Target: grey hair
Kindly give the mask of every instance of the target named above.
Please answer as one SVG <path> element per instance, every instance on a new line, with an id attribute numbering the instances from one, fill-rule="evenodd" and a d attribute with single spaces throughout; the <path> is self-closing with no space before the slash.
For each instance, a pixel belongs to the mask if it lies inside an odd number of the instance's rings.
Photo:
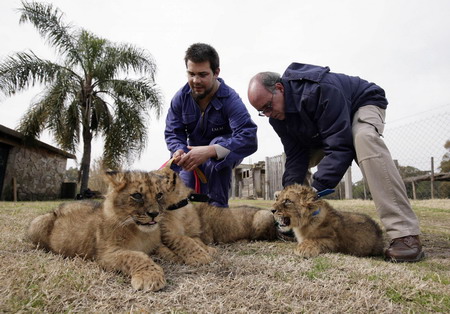
<path id="1" fill-rule="evenodd" d="M 265 72 L 261 72 L 257 74 L 258 79 L 261 83 L 269 92 L 274 93 L 276 89 L 275 86 L 276 83 L 281 82 L 281 77 L 279 73 L 267 71 Z"/>

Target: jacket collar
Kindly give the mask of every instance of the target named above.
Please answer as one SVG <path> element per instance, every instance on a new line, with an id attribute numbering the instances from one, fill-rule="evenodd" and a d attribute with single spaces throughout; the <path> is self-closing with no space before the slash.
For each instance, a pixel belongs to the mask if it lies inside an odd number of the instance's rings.
<path id="1" fill-rule="evenodd" d="M 327 73 L 331 71 L 329 67 L 324 67 L 312 65 L 297 63 L 291 63 L 284 73 L 283 75 L 283 79 L 288 80 L 307 80 L 312 81 L 317 83 L 321 81 L 322 77 Z"/>

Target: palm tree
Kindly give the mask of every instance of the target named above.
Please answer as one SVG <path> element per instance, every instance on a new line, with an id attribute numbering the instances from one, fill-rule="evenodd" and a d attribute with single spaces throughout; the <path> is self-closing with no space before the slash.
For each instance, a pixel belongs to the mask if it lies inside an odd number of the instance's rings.
<path id="1" fill-rule="evenodd" d="M 154 82 L 156 66 L 150 54 L 129 44 L 115 44 L 96 36 L 87 30 L 79 28 L 75 29 L 62 21 L 63 13 L 49 4 L 22 1 L 20 23 L 31 22 L 48 44 L 56 49 L 60 62 L 54 62 L 40 58 L 31 51 L 17 53 L 6 58 L 0 65 L 0 89 L 6 96 L 12 96 L 17 92 L 39 84 L 45 88 L 38 100 L 33 103 L 20 121 L 18 129 L 27 138 L 37 138 L 45 128 L 50 131 L 61 148 L 73 153 L 80 142 L 80 134 L 83 142 L 83 154 L 80 167 L 81 193 L 88 187 L 92 139 L 96 136 L 103 136 L 104 144 L 103 159 L 106 166 L 115 169 L 121 164 L 139 156 L 144 149 L 147 139 L 147 127 L 146 122 L 151 108 L 159 119 L 162 106 L 162 97 Z M 139 78 L 118 78 L 129 74 L 143 76 Z"/>

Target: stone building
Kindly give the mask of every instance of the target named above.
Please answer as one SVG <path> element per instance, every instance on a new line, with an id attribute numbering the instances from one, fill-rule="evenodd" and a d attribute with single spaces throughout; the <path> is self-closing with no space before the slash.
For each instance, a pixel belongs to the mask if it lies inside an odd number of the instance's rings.
<path id="1" fill-rule="evenodd" d="M 231 198 L 258 199 L 273 200 L 275 192 L 282 190 L 282 179 L 286 158 L 284 152 L 282 154 L 270 157 L 266 157 L 264 161 L 260 161 L 254 164 L 241 164 L 233 169 L 232 177 L 231 192 L 230 194 Z"/>
<path id="2" fill-rule="evenodd" d="M 260 198 L 264 198 L 265 192 L 265 162 L 261 161 L 255 164 L 241 164 L 233 169 L 232 178 L 231 191 L 230 195 L 232 198 L 255 199 Z"/>
<path id="3" fill-rule="evenodd" d="M 0 125 L 0 200 L 16 200 L 20 201 L 41 200 L 50 200 L 60 198 L 66 169 L 67 159 L 76 159 L 76 156 L 68 153 L 57 148 L 37 140 L 29 144 L 24 144 L 24 136 L 20 133 L 4 126 Z"/>

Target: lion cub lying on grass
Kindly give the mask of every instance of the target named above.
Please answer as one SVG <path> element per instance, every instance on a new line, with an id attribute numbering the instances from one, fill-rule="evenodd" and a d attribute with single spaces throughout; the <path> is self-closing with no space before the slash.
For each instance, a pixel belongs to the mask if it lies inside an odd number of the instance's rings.
<path id="1" fill-rule="evenodd" d="M 161 222 L 161 234 L 163 243 L 188 264 L 199 264 L 211 262 L 211 256 L 216 249 L 206 246 L 206 244 L 217 243 L 229 243 L 241 240 L 272 240 L 277 238 L 276 229 L 272 213 L 268 210 L 246 206 L 223 208 L 212 206 L 207 203 L 192 203 L 188 200 L 193 191 L 185 185 L 177 173 L 167 167 L 153 172 L 160 180 L 157 186 L 161 195 L 161 204 L 167 209 Z"/>
<path id="2" fill-rule="evenodd" d="M 282 191 L 274 205 L 274 216 L 282 232 L 293 230 L 298 243 L 294 253 L 305 258 L 314 257 L 322 253 L 337 252 L 358 256 L 368 256 L 383 255 L 383 240 L 382 231 L 376 222 L 368 216 L 363 214 L 337 211 L 330 206 L 326 201 L 318 199 L 317 194 L 311 188 L 297 184 L 289 186 Z"/>
<path id="3" fill-rule="evenodd" d="M 161 244 L 159 224 L 161 220 L 161 207 L 159 203 L 161 196 L 157 191 L 151 173 L 136 172 L 111 173 L 107 175 L 110 190 L 103 203 L 98 203 L 91 201 L 79 201 L 62 204 L 54 211 L 37 217 L 31 223 L 27 232 L 28 239 L 36 245 L 43 248 L 68 257 L 80 256 L 85 258 L 97 260 L 100 265 L 107 269 L 120 271 L 131 276 L 131 284 L 134 289 L 148 289 L 156 291 L 164 287 L 166 283 L 162 268 L 153 261 L 147 254 L 155 251 L 164 258 L 177 260 L 176 256 Z"/>

